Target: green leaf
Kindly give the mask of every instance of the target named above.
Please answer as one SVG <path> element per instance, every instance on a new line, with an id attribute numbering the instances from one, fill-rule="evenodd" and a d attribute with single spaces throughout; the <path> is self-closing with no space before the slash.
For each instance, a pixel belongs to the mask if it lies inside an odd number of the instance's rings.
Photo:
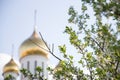
<path id="1" fill-rule="evenodd" d="M 84 5 L 86 4 L 82 4 L 82 8 L 83 12 L 87 10 L 87 6 Z"/>
<path id="2" fill-rule="evenodd" d="M 65 54 L 66 52 L 66 46 L 64 44 L 63 46 L 59 46 L 59 48 L 60 52 Z"/>
<path id="3" fill-rule="evenodd" d="M 86 56 L 89 60 L 90 59 L 92 58 L 92 53 L 90 52 L 88 52 Z"/>
<path id="4" fill-rule="evenodd" d="M 73 58 L 74 57 L 70 55 L 69 57 L 72 61 Z"/>

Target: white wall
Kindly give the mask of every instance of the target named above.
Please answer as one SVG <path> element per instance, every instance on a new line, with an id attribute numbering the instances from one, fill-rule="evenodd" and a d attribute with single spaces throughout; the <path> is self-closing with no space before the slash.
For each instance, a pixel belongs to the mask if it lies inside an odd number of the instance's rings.
<path id="1" fill-rule="evenodd" d="M 44 75 L 47 79 L 48 77 L 48 73 L 47 69 L 48 65 L 48 58 L 44 57 L 46 56 L 38 55 L 31 55 L 27 56 L 23 58 L 20 60 L 21 65 L 21 69 L 22 68 L 28 69 L 27 64 L 29 60 L 29 70 L 33 75 L 35 72 L 35 61 L 37 61 L 37 66 L 40 66 L 42 69 L 42 63 L 44 63 Z"/>

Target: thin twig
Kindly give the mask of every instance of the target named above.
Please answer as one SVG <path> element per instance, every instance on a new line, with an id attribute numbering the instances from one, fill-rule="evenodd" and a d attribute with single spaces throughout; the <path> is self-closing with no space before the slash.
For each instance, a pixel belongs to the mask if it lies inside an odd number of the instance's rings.
<path id="1" fill-rule="evenodd" d="M 93 80 L 92 73 L 92 69 L 90 67 L 88 62 L 86 58 L 84 58 L 86 63 L 88 67 L 88 69 L 90 73 L 90 80 Z M 81 49 L 81 51 L 84 57 L 84 53 L 80 46 L 77 46 L 80 51 Z"/>
<path id="2" fill-rule="evenodd" d="M 52 54 L 54 51 L 54 44 L 52 44 Z"/>
<path id="3" fill-rule="evenodd" d="M 35 44 L 35 45 L 48 52 L 50 51 L 44 48 L 39 45 L 37 45 L 39 44 L 35 42 L 31 39 L 28 39 Z"/>
<path id="4" fill-rule="evenodd" d="M 100 49 L 104 52 L 103 48 L 102 48 L 96 40 L 91 37 L 92 40 L 97 44 Z"/>
<path id="5" fill-rule="evenodd" d="M 52 45 L 52 52 L 50 49 L 47 44 L 43 38 L 41 33 L 39 31 L 39 33 L 41 37 L 41 38 L 45 44 L 49 51 L 54 57 L 60 61 L 62 60 L 54 54 L 53 51 L 54 47 Z"/>

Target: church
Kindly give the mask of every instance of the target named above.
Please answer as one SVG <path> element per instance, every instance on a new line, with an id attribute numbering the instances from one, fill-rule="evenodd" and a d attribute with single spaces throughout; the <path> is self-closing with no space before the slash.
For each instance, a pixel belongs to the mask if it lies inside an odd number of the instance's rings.
<path id="1" fill-rule="evenodd" d="M 20 46 L 19 49 L 19 61 L 21 66 L 19 69 L 19 67 L 15 62 L 13 58 L 11 58 L 11 60 L 3 67 L 3 71 L 2 76 L 3 74 L 4 79 L 9 75 L 14 76 L 12 77 L 17 78 L 14 80 L 17 80 L 18 77 L 20 77 L 20 80 L 28 80 L 28 78 L 23 76 L 20 72 L 20 69 L 26 69 L 32 73 L 33 74 L 37 73 L 36 72 L 36 67 L 39 66 L 42 68 L 42 73 L 39 75 L 41 75 L 45 78 L 48 78 L 48 73 L 47 69 L 48 65 L 48 56 L 49 52 L 45 42 L 42 38 L 37 31 L 36 26 L 37 25 L 34 25 L 34 29 L 29 38 L 24 41 L 23 42 Z"/>

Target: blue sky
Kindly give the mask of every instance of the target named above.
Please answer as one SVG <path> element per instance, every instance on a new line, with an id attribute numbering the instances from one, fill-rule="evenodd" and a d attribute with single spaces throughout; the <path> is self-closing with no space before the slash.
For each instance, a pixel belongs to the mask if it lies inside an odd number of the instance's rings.
<path id="1" fill-rule="evenodd" d="M 19 60 L 19 54 L 18 52 L 20 44 L 25 40 L 32 34 L 34 26 L 34 10 L 37 10 L 37 30 L 41 32 L 43 37 L 48 44 L 50 44 L 54 43 L 55 46 L 54 51 L 55 55 L 61 57 L 58 47 L 60 45 L 67 44 L 68 53 L 72 53 L 74 56 L 74 53 L 77 53 L 69 43 L 68 38 L 69 40 L 68 35 L 62 33 L 64 32 L 66 24 L 67 25 L 71 25 L 69 24 L 68 23 L 68 18 L 69 18 L 68 14 L 68 10 L 70 6 L 74 6 L 76 10 L 80 11 L 81 7 L 81 0 L 0 0 L 0 54 L 3 53 L 5 53 L 11 55 L 12 49 L 12 44 L 14 44 L 14 58 L 17 60 Z M 53 57 L 50 54 L 49 62 L 50 60 L 50 64 L 55 65 L 56 65 L 58 61 Z M 90 22 L 87 23 L 89 24 L 94 22 L 95 18 L 92 17 Z M 92 15 L 93 15 L 93 13 L 91 9 L 88 10 L 89 14 Z M 77 55 L 75 59 L 79 59 L 81 57 Z"/>
<path id="2" fill-rule="evenodd" d="M 54 43 L 55 47 L 54 51 L 56 55 L 60 56 L 60 54 L 58 50 L 58 45 L 67 44 L 69 48 L 70 47 L 69 45 L 68 36 L 65 35 L 67 34 L 63 34 L 63 32 L 65 28 L 66 25 L 68 25 L 68 19 L 69 17 L 67 13 L 70 6 L 74 6 L 75 8 L 79 10 L 80 8 L 81 2 L 78 0 L 0 0 L 0 46 L 0 53 L 5 53 L 11 55 L 12 49 L 12 44 L 14 44 L 14 58 L 17 60 L 19 60 L 19 55 L 18 50 L 21 43 L 25 40 L 32 34 L 34 26 L 34 11 L 36 8 L 37 12 L 37 23 L 36 21 L 38 28 L 37 30 L 41 32 L 43 36 L 43 37 L 48 44 L 50 44 Z M 50 57 L 50 63 L 52 64 L 56 64 L 57 62 L 58 61 L 51 56 Z M 74 52 L 74 50 L 73 50 L 69 52 Z"/>

